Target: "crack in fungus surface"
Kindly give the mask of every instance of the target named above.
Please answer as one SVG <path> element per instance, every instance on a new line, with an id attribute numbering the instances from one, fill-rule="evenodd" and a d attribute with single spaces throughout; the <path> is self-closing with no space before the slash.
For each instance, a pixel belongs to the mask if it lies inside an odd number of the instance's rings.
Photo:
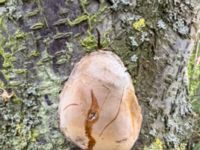
<path id="1" fill-rule="evenodd" d="M 80 104 L 73 103 L 68 105 L 63 109 L 65 110 L 71 106 L 78 106 Z"/>
<path id="2" fill-rule="evenodd" d="M 93 148 L 96 143 L 96 142 L 93 136 L 92 135 L 92 128 L 94 123 L 96 123 L 99 118 L 99 107 L 98 102 L 92 90 L 91 91 L 91 96 L 92 100 L 90 108 L 88 111 L 87 117 L 85 123 L 85 130 L 86 136 L 87 136 L 89 141 L 88 142 L 88 146 L 87 150 L 93 150 Z"/>
<path id="3" fill-rule="evenodd" d="M 124 138 L 122 139 L 114 141 L 117 143 L 121 143 L 124 142 L 128 140 L 127 138 Z"/>
<path id="4" fill-rule="evenodd" d="M 99 135 L 100 136 L 102 136 L 103 133 L 108 126 L 116 120 L 118 116 L 120 111 L 120 107 L 122 102 L 124 91 L 124 87 L 123 89 L 121 98 L 118 109 L 117 108 L 117 112 L 114 118 L 107 124 L 105 126 Z"/>

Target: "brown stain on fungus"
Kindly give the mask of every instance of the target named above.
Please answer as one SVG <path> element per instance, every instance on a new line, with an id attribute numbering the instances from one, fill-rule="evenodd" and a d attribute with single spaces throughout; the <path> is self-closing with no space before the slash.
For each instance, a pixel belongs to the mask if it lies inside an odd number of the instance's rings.
<path id="1" fill-rule="evenodd" d="M 93 150 L 93 148 L 96 143 L 96 142 L 93 136 L 92 135 L 92 127 L 94 123 L 96 123 L 99 118 L 99 107 L 98 102 L 92 90 L 91 91 L 91 96 L 92 100 L 90 108 L 88 111 L 87 117 L 85 121 L 85 132 L 87 137 L 89 141 L 88 142 L 87 150 Z"/>

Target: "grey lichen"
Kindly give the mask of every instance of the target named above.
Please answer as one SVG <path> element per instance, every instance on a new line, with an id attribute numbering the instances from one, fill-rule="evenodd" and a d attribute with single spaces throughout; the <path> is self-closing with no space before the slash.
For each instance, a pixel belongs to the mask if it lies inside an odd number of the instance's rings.
<path id="1" fill-rule="evenodd" d="M 159 20 L 157 23 L 158 28 L 162 29 L 166 29 L 166 24 L 163 20 Z"/>
<path id="2" fill-rule="evenodd" d="M 132 36 L 128 38 L 131 40 L 131 44 L 134 48 L 135 45 L 137 48 L 138 44 L 135 39 L 136 38 Z"/>
<path id="3" fill-rule="evenodd" d="M 175 30 L 177 30 L 180 34 L 185 35 L 189 33 L 189 27 L 185 24 L 183 20 L 179 20 L 177 21 L 173 24 L 174 31 Z"/>
<path id="4" fill-rule="evenodd" d="M 122 10 L 124 6 L 128 6 L 132 8 L 134 8 L 136 5 L 136 0 L 111 0 L 113 4 L 111 7 L 111 9 L 113 9 L 115 11 Z"/>
<path id="5" fill-rule="evenodd" d="M 137 62 L 138 58 L 136 55 L 132 55 L 134 56 L 131 56 L 131 61 L 133 62 Z"/>

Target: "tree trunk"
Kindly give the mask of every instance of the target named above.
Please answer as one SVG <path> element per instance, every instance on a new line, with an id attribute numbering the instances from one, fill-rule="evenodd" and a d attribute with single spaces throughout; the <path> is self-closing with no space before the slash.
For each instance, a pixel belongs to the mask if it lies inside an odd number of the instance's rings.
<path id="1" fill-rule="evenodd" d="M 193 120 L 191 107 L 188 97 L 188 87 L 187 64 L 195 39 L 195 33 L 199 28 L 196 23 L 196 13 L 200 5 L 197 0 L 173 0 L 163 1 L 143 0 L 139 1 L 131 0 L 101 0 L 97 1 L 93 0 L 15 0 L 0 0 L 0 80 L 1 93 L 7 91 L 8 96 L 2 96 L 0 102 L 0 149 L 40 149 L 49 150 L 56 149 L 63 150 L 67 148 L 71 149 L 75 146 L 66 141 L 59 129 L 58 116 L 57 117 L 58 96 L 64 82 L 68 77 L 74 65 L 84 54 L 96 50 L 97 46 L 97 35 L 95 31 L 96 28 L 101 32 L 101 43 L 103 47 L 116 53 L 121 57 L 128 69 L 134 81 L 136 91 L 143 113 L 143 124 L 140 137 L 133 149 L 170 149 L 185 148 L 192 132 L 192 127 Z"/>

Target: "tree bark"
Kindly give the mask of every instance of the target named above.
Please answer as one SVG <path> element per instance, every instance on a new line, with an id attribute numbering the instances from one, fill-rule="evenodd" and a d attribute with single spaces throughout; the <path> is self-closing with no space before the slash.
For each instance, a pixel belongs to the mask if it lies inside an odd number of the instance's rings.
<path id="1" fill-rule="evenodd" d="M 173 0 L 163 1 L 143 0 L 139 1 L 131 0 L 101 0 L 97 1 L 93 0 L 61 0 L 57 1 L 53 0 L 0 0 L 0 80 L 0 85 L 3 90 L 10 91 L 12 90 L 15 94 L 5 103 L 5 98 L 1 96 L 0 107 L 0 149 L 41 149 L 49 150 L 56 149 L 63 150 L 67 148 L 73 149 L 73 145 L 66 141 L 59 129 L 58 116 L 57 117 L 58 96 L 64 82 L 68 77 L 75 63 L 84 55 L 89 52 L 97 50 L 97 34 L 95 31 L 96 27 L 101 32 L 101 42 L 103 47 L 114 52 L 121 57 L 128 69 L 134 81 L 136 91 L 143 113 L 143 124 L 140 137 L 133 149 L 177 149 L 186 146 L 192 132 L 193 126 L 192 110 L 188 97 L 188 87 L 187 64 L 195 39 L 196 33 L 199 28 L 198 23 L 198 11 L 199 5 L 198 0 Z"/>

